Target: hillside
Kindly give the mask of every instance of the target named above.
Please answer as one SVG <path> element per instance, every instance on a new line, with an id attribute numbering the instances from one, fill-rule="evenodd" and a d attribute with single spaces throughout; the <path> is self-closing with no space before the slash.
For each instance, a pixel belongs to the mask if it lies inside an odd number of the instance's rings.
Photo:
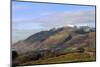
<path id="1" fill-rule="evenodd" d="M 95 39 L 96 39 L 95 37 L 96 33 L 93 27 L 93 31 L 92 28 L 88 27 L 84 26 L 86 27 L 77 28 L 71 27 L 64 27 L 56 29 L 55 28 L 47 31 L 41 31 L 37 33 L 32 35 L 26 39 L 24 40 L 22 40 L 14 44 L 13 45 L 12 47 L 14 52 L 12 52 L 13 56 L 14 56 L 13 61 L 13 65 L 19 65 L 36 64 L 43 64 L 48 63 L 46 64 L 53 63 L 57 63 L 68 62 L 91 61 L 95 61 L 96 59 L 95 60 L 96 54 L 96 46 L 95 41 L 96 43 Z"/>

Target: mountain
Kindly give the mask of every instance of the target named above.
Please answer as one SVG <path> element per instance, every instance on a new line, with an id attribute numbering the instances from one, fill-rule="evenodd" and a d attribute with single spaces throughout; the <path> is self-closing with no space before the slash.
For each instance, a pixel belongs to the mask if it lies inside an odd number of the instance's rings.
<path id="1" fill-rule="evenodd" d="M 23 40 L 20 41 L 14 44 L 12 45 L 14 46 L 12 46 L 14 50 L 18 50 L 18 52 L 23 52 L 24 50 L 24 52 L 32 49 L 33 50 L 41 49 L 44 48 L 42 49 L 49 48 L 51 43 L 51 45 L 55 44 L 56 46 L 57 40 L 59 44 L 60 42 L 58 41 L 61 41 L 67 37 L 69 33 L 74 29 L 70 27 L 61 27 L 63 28 L 55 29 L 56 28 L 51 29 L 48 31 L 41 31 L 28 37 L 27 39 Z"/>
<path id="2" fill-rule="evenodd" d="M 38 60 L 43 59 L 46 61 L 48 61 L 45 59 L 49 58 L 53 58 L 51 59 L 57 60 L 53 57 L 58 57 L 63 55 L 67 56 L 67 54 L 71 54 L 73 55 L 77 53 L 78 56 L 81 53 L 88 55 L 86 54 L 87 52 L 89 56 L 91 55 L 95 58 L 94 54 L 95 54 L 96 47 L 94 46 L 96 45 L 95 42 L 95 38 L 96 32 L 92 30 L 94 30 L 95 29 L 90 27 L 84 26 L 79 28 L 75 27 L 71 27 L 67 26 L 67 27 L 56 28 L 56 29 L 54 28 L 47 31 L 41 31 L 30 36 L 24 40 L 22 40 L 12 45 L 13 51 L 17 51 L 15 52 L 13 52 L 13 56 L 18 58 L 15 58 L 14 60 L 14 64 L 15 64 L 19 65 L 24 63 L 27 64 L 28 64 L 30 60 L 31 61 L 35 63 L 36 60 L 38 63 Z M 94 60 L 93 58 L 90 59 Z M 79 61 L 78 58 L 77 61 Z M 42 60 L 41 60 L 41 61 L 45 62 Z M 80 57 L 82 58 L 81 55 Z M 66 62 L 68 62 L 67 60 Z M 48 63 L 50 63 L 49 61 Z M 31 64 L 33 64 L 32 62 Z M 62 61 L 62 58 L 61 59 Z"/>

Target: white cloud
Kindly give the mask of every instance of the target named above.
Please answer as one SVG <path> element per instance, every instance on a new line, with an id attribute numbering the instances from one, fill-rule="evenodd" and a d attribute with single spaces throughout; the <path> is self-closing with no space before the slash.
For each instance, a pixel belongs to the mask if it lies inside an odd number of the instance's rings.
<path id="1" fill-rule="evenodd" d="M 13 40 L 14 42 L 19 40 L 24 39 L 29 36 L 33 34 L 42 30 L 50 29 L 54 27 L 59 27 L 66 26 L 71 24 L 72 25 L 95 25 L 95 10 L 83 10 L 85 11 L 75 12 L 71 13 L 73 12 L 60 12 L 52 13 L 40 14 L 42 15 L 38 18 L 32 19 L 24 19 L 20 21 L 15 21 L 17 22 L 13 23 Z M 29 24 L 37 24 L 37 28 L 39 24 L 41 27 L 41 28 L 37 30 L 34 26 L 32 27 L 30 26 L 33 26 Z M 26 27 L 25 29 L 23 28 L 18 29 L 20 30 L 16 29 L 20 27 L 18 26 L 23 26 L 23 24 L 27 25 L 24 27 Z M 32 28 L 31 30 L 29 29 Z M 28 28 L 29 27 L 31 28 Z"/>

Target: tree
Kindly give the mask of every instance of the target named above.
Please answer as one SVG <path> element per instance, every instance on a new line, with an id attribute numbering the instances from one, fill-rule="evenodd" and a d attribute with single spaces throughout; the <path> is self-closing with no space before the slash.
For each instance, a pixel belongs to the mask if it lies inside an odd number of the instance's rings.
<path id="1" fill-rule="evenodd" d="M 18 53 L 16 51 L 12 51 L 12 59 L 16 59 L 14 58 L 18 57 Z"/>

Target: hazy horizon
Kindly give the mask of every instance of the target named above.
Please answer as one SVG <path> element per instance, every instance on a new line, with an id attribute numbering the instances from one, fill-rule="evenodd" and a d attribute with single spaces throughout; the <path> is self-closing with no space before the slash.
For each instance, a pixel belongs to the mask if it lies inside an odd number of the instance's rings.
<path id="1" fill-rule="evenodd" d="M 12 29 L 12 42 L 14 43 L 20 40 L 22 40 L 35 33 L 43 30 L 48 30 L 52 28 L 59 27 L 61 27 L 69 25 L 84 26 L 96 27 L 95 26 L 95 7 L 93 6 L 83 6 L 73 5 L 53 4 L 40 3 L 22 2 L 14 2 L 16 1 L 12 2 Z"/>

